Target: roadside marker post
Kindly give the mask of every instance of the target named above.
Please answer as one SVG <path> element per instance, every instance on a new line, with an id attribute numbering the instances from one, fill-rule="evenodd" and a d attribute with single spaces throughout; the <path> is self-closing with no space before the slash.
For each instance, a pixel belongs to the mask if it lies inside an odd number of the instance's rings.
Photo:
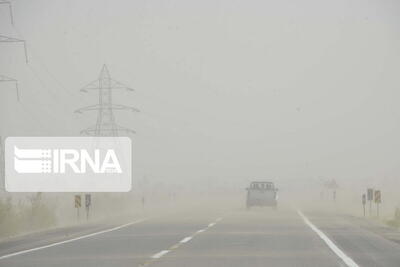
<path id="1" fill-rule="evenodd" d="M 79 195 L 75 195 L 75 207 L 77 210 L 77 219 L 79 222 L 79 218 L 80 216 L 79 212 L 81 205 L 81 196 Z"/>
<path id="2" fill-rule="evenodd" d="M 362 196 L 363 213 L 363 214 L 365 218 L 365 210 L 366 200 L 366 196 L 364 193 Z"/>
<path id="3" fill-rule="evenodd" d="M 379 217 L 379 205 L 381 202 L 381 191 L 379 190 L 377 190 L 373 193 L 375 193 L 374 198 L 377 208 L 377 217 Z"/>
<path id="4" fill-rule="evenodd" d="M 373 192 L 374 190 L 372 188 L 368 188 L 367 191 L 367 200 L 368 200 L 370 205 L 369 206 L 369 214 L 371 217 L 372 213 L 372 208 Z"/>
<path id="5" fill-rule="evenodd" d="M 85 201 L 86 215 L 86 219 L 89 220 L 89 211 L 91 204 L 91 195 L 89 194 L 85 194 Z"/>

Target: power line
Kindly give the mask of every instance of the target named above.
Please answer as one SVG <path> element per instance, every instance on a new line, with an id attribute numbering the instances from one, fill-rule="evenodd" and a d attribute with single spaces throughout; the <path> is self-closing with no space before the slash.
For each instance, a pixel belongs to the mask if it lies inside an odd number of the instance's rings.
<path id="1" fill-rule="evenodd" d="M 113 90 L 118 89 L 123 89 L 129 91 L 134 91 L 133 89 L 111 78 L 107 66 L 103 65 L 99 78 L 91 82 L 80 90 L 82 92 L 87 92 L 93 90 L 98 91 L 98 104 L 87 106 L 79 109 L 74 112 L 79 113 L 90 111 L 97 111 L 97 119 L 95 125 L 81 131 L 81 134 L 96 136 L 117 136 L 121 134 L 135 134 L 134 130 L 118 125 L 116 122 L 114 114 L 114 110 L 123 110 L 135 112 L 139 112 L 139 110 L 133 107 L 113 103 Z"/>

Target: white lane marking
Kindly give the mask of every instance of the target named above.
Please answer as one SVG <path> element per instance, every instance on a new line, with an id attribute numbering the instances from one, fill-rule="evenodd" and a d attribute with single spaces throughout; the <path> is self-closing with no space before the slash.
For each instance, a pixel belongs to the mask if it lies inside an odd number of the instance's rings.
<path id="1" fill-rule="evenodd" d="M 97 232 L 85 235 L 70 239 L 58 242 L 53 243 L 46 245 L 30 249 L 20 251 L 13 253 L 8 254 L 1 256 L 0 255 L 0 260 L 8 258 L 15 256 L 24 254 L 56 246 L 68 243 L 87 238 L 106 233 L 118 230 L 129 226 L 135 224 L 145 221 L 147 219 L 140 219 L 135 221 L 115 227 Z"/>
<path id="2" fill-rule="evenodd" d="M 328 246 L 339 258 L 343 260 L 345 264 L 349 267 L 360 267 L 354 261 L 341 250 L 335 245 L 333 241 L 332 241 L 320 230 L 299 210 L 297 210 L 297 212 L 303 220 L 312 230 L 318 234 L 318 235 Z"/>
<path id="3" fill-rule="evenodd" d="M 151 256 L 152 261 L 149 261 L 142 265 L 142 266 L 146 266 L 151 263 L 151 262 L 159 259 L 168 253 L 178 248 L 179 248 L 180 245 L 188 242 L 193 239 L 193 237 L 197 234 L 201 233 L 205 231 L 209 228 L 215 225 L 218 221 L 222 220 L 222 218 L 217 218 L 215 221 L 215 222 L 210 223 L 206 228 L 199 230 L 196 232 L 191 236 L 183 238 L 181 241 L 174 245 L 169 248 L 169 250 L 163 250 Z"/>
<path id="4" fill-rule="evenodd" d="M 186 243 L 191 240 L 192 240 L 195 235 L 201 233 L 205 231 L 209 228 L 215 225 L 218 221 L 222 220 L 222 218 L 218 218 L 215 222 L 210 223 L 206 228 L 199 230 L 196 232 L 191 236 L 183 238 L 181 241 L 169 248 L 171 249 L 167 250 L 163 250 L 157 253 L 152 256 L 151 257 L 152 260 L 156 260 L 159 259 L 165 255 L 173 250 L 177 249 L 182 244 Z M 143 266 L 147 266 L 151 261 L 150 262 L 146 262 Z"/>
<path id="5" fill-rule="evenodd" d="M 169 252 L 169 250 L 164 250 L 162 251 L 161 251 L 153 255 L 152 258 L 155 259 L 161 258 L 161 257 Z"/>
<path id="6" fill-rule="evenodd" d="M 185 243 L 191 240 L 192 238 L 192 236 L 188 237 L 186 237 L 179 242 L 181 243 Z"/>

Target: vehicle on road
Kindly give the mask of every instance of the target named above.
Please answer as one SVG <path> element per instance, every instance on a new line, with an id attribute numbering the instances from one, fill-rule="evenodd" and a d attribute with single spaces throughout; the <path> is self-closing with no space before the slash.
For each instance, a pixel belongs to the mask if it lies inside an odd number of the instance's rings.
<path id="1" fill-rule="evenodd" d="M 246 189 L 247 191 L 246 205 L 247 209 L 251 208 L 253 206 L 268 206 L 272 207 L 277 208 L 277 193 L 278 189 L 275 186 L 273 182 L 261 181 L 253 181 L 255 182 L 251 182 L 250 186 Z"/>

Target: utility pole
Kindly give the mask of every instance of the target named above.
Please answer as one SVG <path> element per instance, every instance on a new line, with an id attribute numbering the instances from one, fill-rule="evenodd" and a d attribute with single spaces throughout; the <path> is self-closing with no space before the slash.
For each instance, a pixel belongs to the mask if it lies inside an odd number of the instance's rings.
<path id="1" fill-rule="evenodd" d="M 81 131 L 81 134 L 92 136 L 117 136 L 121 134 L 134 134 L 135 131 L 117 124 L 115 119 L 114 112 L 116 110 L 125 110 L 135 112 L 139 112 L 139 110 L 133 107 L 113 103 L 113 90 L 120 89 L 131 91 L 135 91 L 134 90 L 111 78 L 107 66 L 103 65 L 102 69 L 98 78 L 81 89 L 82 92 L 87 92 L 94 89 L 98 94 L 98 104 L 92 105 L 78 109 L 74 112 L 79 113 L 90 111 L 97 111 L 97 120 L 95 125 Z"/>

